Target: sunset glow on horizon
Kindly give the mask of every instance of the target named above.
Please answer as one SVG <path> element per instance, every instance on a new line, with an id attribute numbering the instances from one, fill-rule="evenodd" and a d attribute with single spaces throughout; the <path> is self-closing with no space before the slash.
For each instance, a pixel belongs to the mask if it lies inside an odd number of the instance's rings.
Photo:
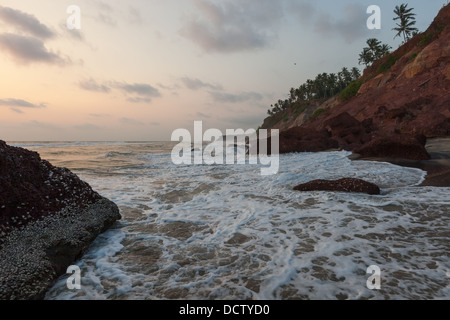
<path id="1" fill-rule="evenodd" d="M 176 128 L 192 129 L 195 120 L 202 120 L 206 127 L 256 129 L 264 121 L 268 107 L 281 98 L 286 98 L 290 88 L 295 87 L 323 72 L 337 72 L 343 67 L 358 67 L 358 55 L 368 38 L 377 38 L 396 49 L 402 40 L 394 37 L 393 8 L 402 1 L 340 1 L 322 0 L 313 2 L 298 0 L 230 0 L 224 1 L 202 0 L 174 1 L 138 0 L 128 1 L 80 0 L 61 1 L 3 0 L 0 6 L 0 141 L 168 141 Z M 407 1 L 417 15 L 417 27 L 421 33 L 428 27 L 446 0 L 423 1 Z M 366 8 L 376 4 L 382 8 L 382 30 L 368 30 Z M 69 30 L 66 25 L 69 5 L 77 5 L 81 10 L 81 30 Z"/>

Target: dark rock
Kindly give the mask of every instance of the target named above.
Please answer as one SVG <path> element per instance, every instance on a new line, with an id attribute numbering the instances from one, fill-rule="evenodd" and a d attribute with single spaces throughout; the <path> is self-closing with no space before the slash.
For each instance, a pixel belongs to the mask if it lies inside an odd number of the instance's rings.
<path id="1" fill-rule="evenodd" d="M 54 167 L 48 162 L 41 159 L 38 153 L 21 148 L 9 146 L 4 142 L 0 140 L 0 232 L 8 233 L 11 229 L 24 226 L 28 223 L 56 213 L 67 207 L 83 208 L 103 198 L 87 184 L 67 169 Z"/>
<path id="2" fill-rule="evenodd" d="M 299 152 L 314 152 L 323 151 L 331 149 L 335 149 L 339 147 L 337 141 L 332 138 L 330 133 L 326 129 L 319 130 L 315 130 L 307 128 L 299 127 L 295 127 L 280 133 L 279 142 L 280 150 L 280 154 L 286 153 Z"/>
<path id="3" fill-rule="evenodd" d="M 392 134 L 381 137 L 375 137 L 369 142 L 359 148 L 355 149 L 354 151 L 364 157 L 377 157 L 396 158 L 416 160 L 428 160 L 430 157 L 425 147 L 423 136 L 420 135 L 416 137 L 409 135 L 392 133 Z"/>
<path id="4" fill-rule="evenodd" d="M 367 133 L 371 132 L 375 130 L 373 118 L 369 118 L 364 120 L 361 123 L 362 125 L 365 129 Z"/>
<path id="5" fill-rule="evenodd" d="M 316 180 L 303 184 L 294 187 L 294 190 L 301 191 L 330 191 L 345 192 L 362 193 L 366 193 L 370 195 L 380 195 L 380 188 L 376 185 L 360 179 L 348 178 L 344 178 L 339 180 Z"/>
<path id="6" fill-rule="evenodd" d="M 414 137 L 421 145 L 426 146 L 427 140 L 426 136 L 422 134 L 419 134 Z"/>
<path id="7" fill-rule="evenodd" d="M 107 230 L 120 216 L 118 208 L 110 201 L 106 199 L 102 199 L 82 210 L 70 209 L 63 215 L 47 216 L 42 219 L 30 223 L 24 228 L 11 231 L 0 250 L 0 300 L 11 299 L 20 300 L 43 299 L 47 291 L 58 277 L 66 272 L 68 266 L 72 264 L 82 256 L 99 234 Z"/>
<path id="8" fill-rule="evenodd" d="M 398 120 L 396 121 L 401 122 L 404 120 L 412 120 L 416 118 L 416 116 L 410 111 L 408 107 L 404 106 L 405 107 L 397 108 L 393 109 L 385 113 L 385 118 L 388 120 Z"/>
<path id="9" fill-rule="evenodd" d="M 82 256 L 94 239 L 113 225 L 115 221 L 121 218 L 118 207 L 112 202 L 102 197 L 88 185 L 67 169 L 54 167 L 48 162 L 40 158 L 38 153 L 10 146 L 0 140 L 0 299 L 42 299 L 48 289 L 59 276 L 66 272 L 67 267 Z"/>
<path id="10" fill-rule="evenodd" d="M 373 119 L 367 119 L 362 123 L 350 115 L 346 111 L 337 116 L 332 118 L 328 120 L 324 123 L 325 128 L 331 133 L 333 138 L 338 141 L 340 147 L 347 150 L 351 150 L 371 140 L 370 132 L 373 130 Z"/>

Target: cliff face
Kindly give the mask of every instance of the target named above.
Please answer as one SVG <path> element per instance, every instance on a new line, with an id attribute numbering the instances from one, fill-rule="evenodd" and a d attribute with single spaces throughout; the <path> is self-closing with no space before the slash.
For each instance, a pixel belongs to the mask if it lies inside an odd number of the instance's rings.
<path id="1" fill-rule="evenodd" d="M 41 159 L 37 153 L 23 149 L 9 146 L 0 140 L 0 299 L 41 299 L 57 277 L 66 272 L 67 267 L 82 255 L 94 239 L 121 218 L 117 206 L 97 193 L 88 185 L 67 169 L 54 167 L 48 162 Z"/>
<path id="2" fill-rule="evenodd" d="M 424 137 L 441 137 L 450 135 L 450 5 L 446 5 L 440 12 L 427 31 L 416 36 L 391 54 L 376 62 L 370 67 L 366 69 L 361 79 L 363 83 L 355 97 L 347 101 L 341 101 L 336 97 L 313 109 L 305 111 L 310 113 L 319 108 L 326 110 L 323 114 L 311 120 L 305 112 L 282 124 L 278 121 L 272 124 L 271 128 L 287 129 L 288 135 L 292 139 L 293 128 L 298 125 L 308 132 L 327 130 L 329 134 L 329 139 L 338 143 L 341 148 L 358 152 L 368 156 L 392 156 L 413 159 L 426 159 L 427 155 L 423 153 Z M 311 151 L 304 147 L 296 151 Z M 406 153 L 401 152 L 402 147 L 408 149 Z M 284 139 L 286 134 L 282 132 L 280 139 Z M 404 142 L 408 147 L 402 146 Z"/>

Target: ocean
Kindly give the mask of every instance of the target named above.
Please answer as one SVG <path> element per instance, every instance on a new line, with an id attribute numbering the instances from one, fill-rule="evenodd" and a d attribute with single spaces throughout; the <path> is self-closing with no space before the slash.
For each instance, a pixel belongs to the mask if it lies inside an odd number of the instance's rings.
<path id="1" fill-rule="evenodd" d="M 280 155 L 279 173 L 262 177 L 259 165 L 173 165 L 170 153 L 175 143 L 165 142 L 20 142 L 10 144 L 36 151 L 53 165 L 69 168 L 102 195 L 116 203 L 121 210 L 122 218 L 115 226 L 98 237 L 81 260 L 74 263 L 81 269 L 81 290 L 69 290 L 66 284 L 69 274 L 62 276 L 46 295 L 47 300 L 62 299 L 184 299 L 188 300 L 217 299 L 223 300 L 236 299 L 274 300 L 297 299 L 450 299 L 450 215 L 450 188 L 420 187 L 427 172 L 418 169 L 402 167 L 387 163 L 349 160 L 350 153 L 345 151 Z M 360 178 L 380 185 L 382 195 L 292 191 L 295 185 L 317 179 L 337 179 L 344 177 Z M 371 265 L 379 269 L 378 278 L 367 271 Z M 367 283 L 381 285 L 378 290 Z"/>

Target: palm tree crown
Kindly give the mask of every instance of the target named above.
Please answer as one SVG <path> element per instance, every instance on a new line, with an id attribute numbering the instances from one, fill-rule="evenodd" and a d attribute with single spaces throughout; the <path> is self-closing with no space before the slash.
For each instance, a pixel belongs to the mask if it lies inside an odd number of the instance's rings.
<path id="1" fill-rule="evenodd" d="M 396 7 L 394 11 L 396 17 L 392 20 L 401 20 L 396 24 L 397 28 L 393 28 L 397 33 L 394 38 L 394 39 L 398 36 L 403 36 L 405 42 L 409 40 L 414 33 L 418 32 L 418 28 L 412 27 L 416 24 L 415 17 L 416 14 L 411 12 L 415 8 L 407 8 L 408 4 L 403 4 Z"/>
<path id="2" fill-rule="evenodd" d="M 367 43 L 368 47 L 363 48 L 363 50 L 359 57 L 359 64 L 363 64 L 367 66 L 371 64 L 375 61 L 382 58 L 383 57 L 390 52 L 391 47 L 387 44 L 383 44 L 378 40 L 374 38 L 370 38 L 372 39 L 368 39 L 366 43 Z"/>

